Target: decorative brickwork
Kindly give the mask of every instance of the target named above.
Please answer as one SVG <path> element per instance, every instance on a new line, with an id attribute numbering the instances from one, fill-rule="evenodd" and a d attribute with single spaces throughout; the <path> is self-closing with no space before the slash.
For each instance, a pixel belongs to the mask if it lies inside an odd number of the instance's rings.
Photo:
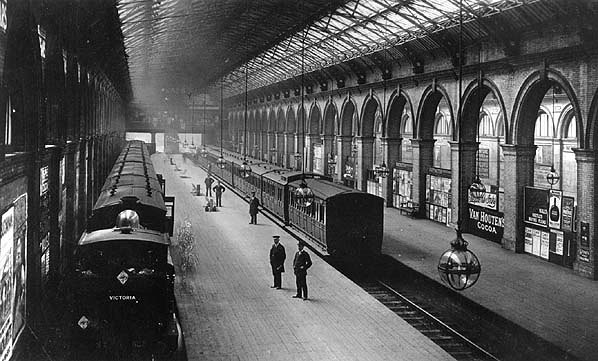
<path id="1" fill-rule="evenodd" d="M 373 155 L 374 137 L 356 137 L 357 155 L 358 160 L 355 169 L 355 176 L 357 183 L 357 189 L 364 191 L 367 191 L 367 186 L 368 170 L 373 163 Z"/>
<path id="2" fill-rule="evenodd" d="M 462 221 L 467 219 L 468 206 L 468 189 L 474 179 L 476 171 L 475 158 L 478 147 L 478 143 L 472 142 L 464 142 L 460 144 L 457 142 L 450 142 L 452 162 L 452 170 L 451 174 L 452 182 L 452 208 L 452 223 L 456 224 L 459 216 Z M 460 175 L 458 170 L 461 170 Z"/>
<path id="3" fill-rule="evenodd" d="M 389 207 L 393 206 L 392 181 L 393 183 L 393 173 L 392 171 L 395 165 L 400 159 L 400 154 L 401 148 L 402 138 L 382 138 L 381 142 L 383 150 L 383 154 L 385 154 L 384 161 L 386 163 L 389 173 L 384 182 L 382 189 L 382 193 L 386 203 L 386 206 Z"/>
<path id="4" fill-rule="evenodd" d="M 426 175 L 433 162 L 434 139 L 412 139 L 411 141 L 413 152 L 413 176 L 412 180 L 413 184 L 412 195 L 412 199 L 420 204 L 420 213 L 425 211 L 425 202 L 426 194 L 425 190 L 426 184 Z"/>
<path id="5" fill-rule="evenodd" d="M 574 149 L 577 163 L 578 182 L 577 186 L 578 198 L 577 221 L 578 237 L 577 244 L 578 254 L 584 254 L 584 257 L 576 257 L 574 264 L 574 270 L 581 275 L 593 279 L 598 279 L 598 259 L 597 254 L 598 246 L 596 238 L 596 226 L 597 216 L 595 192 L 597 188 L 598 183 L 596 179 L 596 151 L 583 149 Z M 584 222 L 588 224 L 589 228 L 589 245 L 580 242 L 581 235 L 579 222 Z"/>
<path id="6" fill-rule="evenodd" d="M 512 250 L 518 253 L 522 253 L 524 248 L 524 188 L 527 186 L 533 186 L 534 166 L 534 159 L 536 151 L 536 145 L 518 145 L 502 144 L 502 148 L 504 156 L 505 167 L 504 180 L 504 206 L 505 228 L 502 243 L 503 248 Z"/>

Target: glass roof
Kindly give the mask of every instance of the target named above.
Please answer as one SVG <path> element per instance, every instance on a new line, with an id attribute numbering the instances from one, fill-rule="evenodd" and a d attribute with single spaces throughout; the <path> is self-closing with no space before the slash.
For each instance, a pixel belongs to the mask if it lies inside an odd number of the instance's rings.
<path id="1" fill-rule="evenodd" d="M 320 19 L 299 32 L 294 34 L 237 68 L 225 77 L 229 95 L 241 93 L 245 90 L 245 67 L 248 67 L 249 79 L 248 89 L 254 89 L 301 75 L 302 69 L 307 72 L 330 66 L 369 54 L 441 31 L 458 25 L 460 1 L 464 22 L 492 15 L 505 10 L 536 1 L 490 0 L 354 0 L 348 2 L 329 15 Z M 302 52 L 302 42 L 305 48 Z"/>

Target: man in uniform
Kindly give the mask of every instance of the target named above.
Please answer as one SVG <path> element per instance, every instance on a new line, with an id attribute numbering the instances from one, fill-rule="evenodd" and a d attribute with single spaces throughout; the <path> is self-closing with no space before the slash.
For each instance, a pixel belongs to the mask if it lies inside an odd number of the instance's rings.
<path id="1" fill-rule="evenodd" d="M 286 258 L 285 248 L 279 243 L 280 235 L 273 235 L 273 244 L 270 250 L 270 262 L 274 278 L 274 284 L 271 288 L 281 289 L 282 281 L 282 274 L 284 271 L 284 262 Z"/>
<path id="2" fill-rule="evenodd" d="M 208 174 L 205 180 L 206 190 L 206 196 L 212 197 L 212 185 L 214 181 L 214 180 L 209 173 Z"/>
<path id="3" fill-rule="evenodd" d="M 294 273 L 296 277 L 296 281 L 297 291 L 296 295 L 292 296 L 294 298 L 300 298 L 303 296 L 304 301 L 308 299 L 308 292 L 306 280 L 307 270 L 312 264 L 309 254 L 305 251 L 303 243 L 299 242 L 298 245 L 298 250 L 294 257 L 293 265 Z"/>
<path id="4" fill-rule="evenodd" d="M 221 202 L 222 197 L 222 193 L 225 191 L 225 187 L 221 184 L 219 180 L 218 179 L 216 186 L 213 187 L 214 193 L 215 191 L 216 202 L 216 206 L 218 207 L 222 207 Z"/>
<path id="5" fill-rule="evenodd" d="M 252 224 L 257 224 L 257 218 L 258 208 L 260 204 L 259 199 L 255 196 L 255 192 L 252 192 L 252 196 L 249 205 L 249 211 L 251 218 L 249 223 Z"/>

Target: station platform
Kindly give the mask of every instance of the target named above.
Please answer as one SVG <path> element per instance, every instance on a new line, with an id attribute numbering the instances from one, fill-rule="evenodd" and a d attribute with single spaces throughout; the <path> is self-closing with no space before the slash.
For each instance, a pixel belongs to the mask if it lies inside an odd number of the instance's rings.
<path id="1" fill-rule="evenodd" d="M 474 286 L 461 292 L 463 296 L 527 330 L 582 360 L 598 360 L 598 282 L 574 274 L 572 270 L 549 262 L 528 254 L 519 254 L 503 249 L 499 244 L 468 234 L 464 234 L 464 239 L 469 242 L 468 248 L 476 254 L 480 261 L 482 268 L 480 278 Z M 442 253 L 451 247 L 449 243 L 456 237 L 454 229 L 429 220 L 411 218 L 400 214 L 398 209 L 386 208 L 382 252 L 393 257 L 409 267 L 441 283 L 437 270 L 438 261 Z"/>
<path id="2" fill-rule="evenodd" d="M 200 184 L 204 194 L 206 172 L 189 161 L 185 161 L 180 155 L 172 156 L 181 171 L 175 171 L 165 154 L 154 154 L 153 159 L 156 172 L 163 174 L 166 180 L 166 194 L 176 196 L 175 228 L 185 221 L 191 222 L 195 243 L 194 251 L 199 263 L 194 272 L 177 278 L 176 293 L 187 353 L 188 360 L 440 360 L 453 360 L 451 356 L 329 265 L 310 252 L 313 264 L 308 273 L 309 300 L 294 299 L 295 287 L 292 264 L 297 242 L 260 213 L 257 225 L 249 225 L 248 203 L 228 189 L 223 195 L 222 206 L 215 212 L 204 212 L 205 197 L 191 195 L 192 184 Z M 268 256 L 274 234 L 280 235 L 287 254 L 282 290 L 270 289 L 273 282 Z"/>

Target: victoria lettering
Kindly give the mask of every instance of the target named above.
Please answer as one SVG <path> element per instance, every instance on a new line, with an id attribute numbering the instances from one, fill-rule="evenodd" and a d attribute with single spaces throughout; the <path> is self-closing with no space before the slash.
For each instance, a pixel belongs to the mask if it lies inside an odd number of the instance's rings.
<path id="1" fill-rule="evenodd" d="M 137 300 L 136 296 L 132 295 L 110 295 L 109 298 L 110 301 L 135 301 Z"/>

